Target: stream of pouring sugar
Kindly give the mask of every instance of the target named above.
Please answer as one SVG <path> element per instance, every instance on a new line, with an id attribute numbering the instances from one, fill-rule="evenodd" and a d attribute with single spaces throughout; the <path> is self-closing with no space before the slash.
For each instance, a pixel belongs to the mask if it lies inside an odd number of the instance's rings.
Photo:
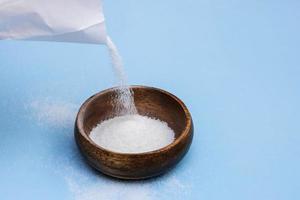
<path id="1" fill-rule="evenodd" d="M 106 44 L 108 48 L 110 55 L 114 73 L 117 78 L 118 82 L 118 86 L 115 101 L 116 110 L 115 111 L 117 115 L 128 115 L 137 114 L 137 111 L 134 103 L 133 92 L 128 86 L 127 77 L 125 73 L 121 57 L 118 52 L 117 48 L 108 35 L 107 38 Z"/>

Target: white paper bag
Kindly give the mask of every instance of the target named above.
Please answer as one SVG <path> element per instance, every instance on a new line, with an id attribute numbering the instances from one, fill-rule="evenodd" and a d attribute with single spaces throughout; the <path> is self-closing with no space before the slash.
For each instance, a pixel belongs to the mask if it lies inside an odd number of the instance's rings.
<path id="1" fill-rule="evenodd" d="M 101 44 L 106 42 L 106 35 L 104 17 L 102 10 L 101 0 L 0 0 L 0 39 L 36 40 L 45 41 L 73 42 Z"/>

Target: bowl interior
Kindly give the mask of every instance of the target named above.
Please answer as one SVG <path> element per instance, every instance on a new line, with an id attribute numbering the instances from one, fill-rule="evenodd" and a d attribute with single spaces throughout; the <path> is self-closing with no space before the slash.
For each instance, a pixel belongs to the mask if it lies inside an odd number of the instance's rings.
<path id="1" fill-rule="evenodd" d="M 134 100 L 139 114 L 159 119 L 166 122 L 170 128 L 174 129 L 175 135 L 175 139 L 179 137 L 187 125 L 188 118 L 185 111 L 185 107 L 179 99 L 172 95 L 162 90 L 154 88 L 149 87 L 137 86 L 131 86 L 134 93 Z M 115 116 L 114 107 L 114 103 L 113 99 L 116 93 L 114 89 L 109 89 L 105 91 L 97 94 L 89 99 L 85 104 L 84 108 L 81 110 L 83 127 L 85 134 L 89 135 L 91 130 L 100 122 L 107 119 L 111 118 Z"/>

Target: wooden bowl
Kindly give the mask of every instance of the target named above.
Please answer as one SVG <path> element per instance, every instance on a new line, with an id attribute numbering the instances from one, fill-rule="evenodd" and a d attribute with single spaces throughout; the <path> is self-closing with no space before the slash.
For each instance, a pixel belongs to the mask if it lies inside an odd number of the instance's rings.
<path id="1" fill-rule="evenodd" d="M 193 136 L 193 124 L 191 116 L 188 110 L 182 101 L 173 95 L 163 90 L 157 88 L 142 86 L 130 86 L 134 93 L 134 100 L 139 114 L 159 119 L 166 122 L 175 132 L 175 140 L 167 146 L 157 150 L 143 153 L 121 153 L 110 151 L 99 146 L 92 141 L 89 136 L 91 130 L 101 121 L 114 117 L 113 112 L 114 109 L 113 100 L 116 88 L 111 88 L 96 94 L 85 101 L 78 113 L 75 124 L 75 139 L 82 154 L 90 165 L 101 172 L 107 175 L 123 179 L 142 179 L 156 176 L 165 172 L 176 165 L 184 156 L 187 152 L 191 144 Z"/>

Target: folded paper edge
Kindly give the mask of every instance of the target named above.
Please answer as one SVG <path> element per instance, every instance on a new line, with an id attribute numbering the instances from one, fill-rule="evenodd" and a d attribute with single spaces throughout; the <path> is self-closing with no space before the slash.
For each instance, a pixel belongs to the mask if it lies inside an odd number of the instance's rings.
<path id="1" fill-rule="evenodd" d="M 64 42 L 70 42 L 96 44 L 105 44 L 107 35 L 106 34 L 106 29 L 104 21 L 100 22 L 78 30 L 77 31 L 69 32 L 53 35 L 38 36 L 22 39 L 19 40 L 39 41 L 43 41 Z"/>

